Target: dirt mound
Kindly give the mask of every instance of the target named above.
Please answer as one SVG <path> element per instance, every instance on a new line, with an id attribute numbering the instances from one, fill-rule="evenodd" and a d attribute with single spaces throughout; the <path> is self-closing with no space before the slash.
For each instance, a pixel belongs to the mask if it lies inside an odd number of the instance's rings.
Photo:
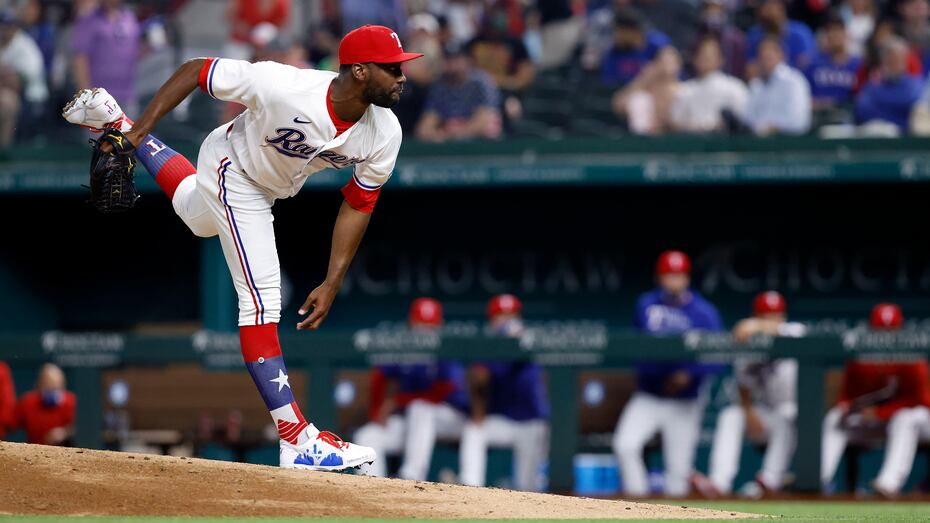
<path id="1" fill-rule="evenodd" d="M 613 518 L 666 518 L 695 519 L 747 517 L 743 514 L 689 508 L 516 492 L 498 489 L 474 488 L 443 484 L 363 477 L 349 474 L 317 473 L 262 466 L 205 460 L 51 447 L 0 442 L 0 514 L 219 516 L 318 516 L 404 518 L 553 518 L 576 519 Z"/>

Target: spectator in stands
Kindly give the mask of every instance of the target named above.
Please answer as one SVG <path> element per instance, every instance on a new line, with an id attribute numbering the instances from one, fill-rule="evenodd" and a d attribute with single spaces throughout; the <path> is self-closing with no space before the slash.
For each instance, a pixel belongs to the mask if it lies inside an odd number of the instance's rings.
<path id="1" fill-rule="evenodd" d="M 25 393 L 17 402 L 17 425 L 25 430 L 28 443 L 55 445 L 67 445 L 73 435 L 73 425 L 75 420 L 76 396 L 65 388 L 66 384 L 64 373 L 58 366 L 49 363 L 41 367 L 35 390 Z"/>
<path id="2" fill-rule="evenodd" d="M 522 113 L 520 96 L 531 84 L 535 75 L 535 68 L 521 39 L 508 35 L 509 21 L 506 10 L 498 7 L 487 10 L 479 34 L 465 46 L 475 65 L 489 74 L 493 78 L 502 98 L 502 113 L 508 121 L 518 120 Z"/>
<path id="3" fill-rule="evenodd" d="M 702 44 L 708 38 L 715 38 L 719 43 L 718 47 L 723 51 L 723 72 L 738 78 L 744 78 L 746 63 L 746 38 L 742 31 L 735 26 L 729 18 L 729 14 L 723 0 L 703 0 L 700 15 L 700 28 L 698 33 L 697 44 Z M 695 55 L 697 51 L 695 46 Z"/>
<path id="4" fill-rule="evenodd" d="M 442 48 L 438 37 L 439 29 L 439 23 L 433 15 L 426 13 L 419 13 L 411 17 L 409 21 L 410 36 L 405 44 L 405 48 L 424 55 L 421 59 L 404 63 L 404 73 L 407 79 L 404 88 L 403 96 L 393 109 L 398 118 L 404 133 L 413 134 L 417 124 L 423 113 L 430 87 L 442 72 L 443 65 Z"/>
<path id="5" fill-rule="evenodd" d="M 541 69 L 550 69 L 564 65 L 574 56 L 577 47 L 582 38 L 585 23 L 583 16 L 577 16 L 573 9 L 573 0 L 536 0 L 536 10 L 539 15 L 540 22 L 541 56 L 538 66 Z"/>
<path id="6" fill-rule="evenodd" d="M 839 12 L 844 21 L 847 34 L 847 49 L 852 56 L 861 57 L 865 54 L 866 42 L 873 31 L 876 23 L 874 0 L 847 0 L 842 3 Z"/>
<path id="7" fill-rule="evenodd" d="M 41 52 L 36 43 L 24 32 L 17 27 L 15 18 L 10 11 L 0 10 L 0 148 L 10 145 L 13 139 L 16 126 L 20 118 L 38 116 L 42 111 L 42 105 L 49 97 L 45 76 L 45 71 Z M 20 113 L 25 109 L 25 114 Z"/>
<path id="8" fill-rule="evenodd" d="M 604 58 L 614 45 L 615 18 L 617 13 L 626 9 L 630 5 L 630 0 L 612 0 L 587 14 L 581 58 L 582 67 L 589 71 L 599 71 Z"/>
<path id="9" fill-rule="evenodd" d="M 28 0 L 21 5 L 19 16 L 21 27 L 36 43 L 40 50 L 43 58 L 46 74 L 50 71 L 55 51 L 56 41 L 56 31 L 54 26 L 46 19 L 45 12 L 45 7 L 40 0 Z"/>
<path id="10" fill-rule="evenodd" d="M 671 110 L 671 119 L 672 129 L 677 132 L 694 133 L 707 133 L 724 132 L 728 130 L 728 122 L 734 118 L 738 121 L 744 120 L 748 101 L 748 90 L 742 81 L 721 71 L 723 63 L 723 55 L 719 41 L 713 37 L 707 36 L 702 39 L 697 46 L 693 60 L 694 78 L 681 84 Z"/>
<path id="11" fill-rule="evenodd" d="M 908 73 L 908 46 L 902 39 L 895 37 L 887 40 L 883 45 L 881 51 L 881 77 L 866 83 L 856 100 L 855 115 L 857 123 L 866 124 L 881 122 L 893 124 L 901 131 L 907 131 L 911 110 L 920 98 L 923 87 L 922 78 Z"/>
<path id="12" fill-rule="evenodd" d="M 368 24 L 381 25 L 392 28 L 402 37 L 407 37 L 407 23 L 408 15 L 404 0 L 339 0 L 339 5 L 344 35 L 354 29 Z"/>
<path id="13" fill-rule="evenodd" d="M 811 110 L 810 88 L 804 76 L 797 70 L 784 63 L 783 49 L 779 40 L 773 36 L 762 40 L 759 46 L 758 64 L 760 74 L 750 82 L 749 89 L 750 94 L 746 120 L 746 124 L 756 135 L 765 136 L 776 134 L 804 134 L 810 129 Z"/>
<path id="14" fill-rule="evenodd" d="M 801 22 L 788 19 L 784 0 L 762 0 L 757 9 L 757 24 L 750 28 L 747 34 L 748 58 L 752 63 L 760 58 L 762 41 L 769 37 L 774 36 L 781 45 L 786 63 L 794 68 L 805 68 L 816 51 L 816 44 L 814 36 L 810 28 Z M 750 76 L 754 76 L 759 73 L 757 67 L 753 67 Z"/>
<path id="15" fill-rule="evenodd" d="M 659 432 L 662 437 L 662 450 L 665 466 L 665 494 L 678 497 L 688 494 L 705 402 L 702 386 L 706 376 L 724 370 L 721 366 L 689 362 L 654 362 L 644 361 L 636 366 L 637 389 L 624 409 L 613 437 L 613 449 L 618 458 L 624 491 L 627 495 L 642 496 L 649 494 L 649 484 L 643 453 L 645 445 Z M 643 294 L 637 302 L 634 324 L 643 334 L 658 336 L 675 336 L 698 330 L 717 331 L 722 330 L 722 321 L 716 308 L 690 288 L 691 260 L 682 251 L 666 251 L 660 255 L 656 267 L 659 288 Z"/>
<path id="16" fill-rule="evenodd" d="M 135 81 L 136 66 L 140 50 L 141 34 L 140 28 L 133 12 L 124 6 L 122 0 L 101 0 L 100 7 L 79 19 L 72 32 L 71 49 L 73 56 L 72 66 L 76 84 L 79 89 L 98 87 L 104 87 L 117 99 L 124 110 L 129 114 L 137 114 L 138 101 L 136 96 Z"/>
<path id="17" fill-rule="evenodd" d="M 513 452 L 514 489 L 528 491 L 540 490 L 540 473 L 549 453 L 549 408 L 542 368 L 538 364 L 526 362 L 488 361 L 476 364 L 470 369 L 471 401 L 471 419 L 464 427 L 460 449 L 460 479 L 465 485 L 482 486 L 486 485 L 486 466 L 488 447 L 511 448 Z M 488 322 L 487 331 L 490 336 L 518 337 L 523 333 L 522 304 L 514 295 L 504 294 L 491 298 L 487 308 Z"/>
<path id="18" fill-rule="evenodd" d="M 798 362 L 793 359 L 778 359 L 766 362 L 743 359 L 733 363 L 738 392 L 738 401 L 722 410 L 718 416 L 709 463 L 709 478 L 696 474 L 693 481 L 696 489 L 707 497 L 717 497 L 730 494 L 738 470 L 744 435 L 752 441 L 767 444 L 761 470 L 756 475 L 754 481 L 740 490 L 748 492 L 756 490 L 779 491 L 782 487 L 796 444 L 795 422 L 797 415 L 796 383 Z M 805 325 L 787 322 L 785 297 L 775 291 L 766 291 L 756 296 L 752 304 L 753 316 L 739 322 L 732 332 L 737 342 L 744 342 L 756 334 L 796 337 L 805 334 Z"/>
<path id="19" fill-rule="evenodd" d="M 900 21 L 900 33 L 909 45 L 920 57 L 923 71 L 930 71 L 930 2 L 926 0 L 901 0 L 897 3 L 896 11 Z"/>
<path id="20" fill-rule="evenodd" d="M 644 22 L 638 13 L 630 9 L 625 9 L 617 12 L 614 19 L 614 39 L 613 46 L 604 58 L 601 67 L 601 79 L 603 84 L 607 86 L 622 86 L 630 82 L 650 63 L 657 57 L 663 48 L 669 47 L 671 43 L 667 36 L 659 32 L 646 28 Z"/>
<path id="21" fill-rule="evenodd" d="M 465 370 L 459 363 L 440 362 L 435 364 L 388 365 L 375 368 L 372 372 L 369 393 L 369 422 L 356 432 L 355 442 L 372 448 L 383 458 L 361 468 L 363 474 L 384 477 L 387 473 L 385 456 L 403 453 L 403 461 L 398 475 L 404 479 L 426 480 L 436 439 L 456 440 L 460 438 L 468 410 Z M 421 297 L 412 302 L 408 318 L 408 327 L 414 334 L 438 336 L 443 323 L 442 306 L 436 299 Z"/>
<path id="22" fill-rule="evenodd" d="M 878 22 L 867 42 L 865 55 L 857 75 L 856 92 L 860 92 L 868 82 L 881 80 L 881 60 L 885 44 L 892 40 L 901 38 L 897 35 L 896 23 L 891 19 L 883 19 Z M 912 49 L 908 47 L 907 66 L 907 73 L 914 76 L 922 76 L 923 68 L 919 54 Z"/>
<path id="23" fill-rule="evenodd" d="M 849 42 L 843 18 L 837 16 L 830 16 L 822 29 L 822 48 L 805 71 L 805 75 L 811 87 L 812 104 L 814 111 L 852 106 L 857 72 L 860 66 L 861 59 L 848 53 Z"/>
<path id="24" fill-rule="evenodd" d="M 688 49 L 693 47 L 699 26 L 700 21 L 698 7 L 699 3 L 691 0 L 633 0 L 632 5 L 643 17 L 650 27 L 668 36 L 674 46 L 678 49 Z"/>
<path id="25" fill-rule="evenodd" d="M 614 110 L 618 115 L 624 116 L 631 133 L 643 135 L 660 135 L 671 129 L 671 111 L 680 87 L 681 60 L 677 51 L 671 46 L 662 49 L 656 59 L 641 70 L 635 79 L 621 90 L 616 92 L 612 102 Z"/>
<path id="26" fill-rule="evenodd" d="M 417 125 L 416 136 L 422 141 L 439 142 L 465 140 L 481 138 L 493 139 L 501 136 L 500 94 L 491 77 L 485 72 L 474 67 L 469 56 L 463 49 L 448 50 L 446 55 L 443 74 L 431 87 L 425 103 L 423 115 Z"/>
<path id="27" fill-rule="evenodd" d="M 16 394 L 12 374 L 8 365 L 4 362 L 0 360 L 0 440 L 3 440 L 7 433 L 16 427 Z"/>
<path id="28" fill-rule="evenodd" d="M 229 58 L 245 60 L 251 60 L 253 56 L 253 31 L 259 26 L 264 24 L 277 29 L 275 35 L 286 29 L 290 18 L 291 0 L 227 0 L 226 16 L 230 26 L 230 40 L 224 47 L 224 55 Z"/>

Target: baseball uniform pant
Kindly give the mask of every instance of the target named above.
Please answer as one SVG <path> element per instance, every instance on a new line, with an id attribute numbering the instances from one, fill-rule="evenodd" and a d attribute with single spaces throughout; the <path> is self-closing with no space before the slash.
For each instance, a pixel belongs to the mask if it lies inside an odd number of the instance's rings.
<path id="1" fill-rule="evenodd" d="M 384 424 L 370 422 L 359 428 L 355 434 L 354 442 L 360 445 L 373 448 L 379 457 L 374 463 L 364 465 L 360 468 L 360 472 L 365 475 L 383 477 L 387 476 L 387 465 L 385 459 L 379 459 L 383 456 L 394 455 L 400 455 L 404 449 L 406 432 L 406 421 L 404 415 L 395 414 L 388 417 Z"/>
<path id="2" fill-rule="evenodd" d="M 746 416 L 742 406 L 732 405 L 722 410 L 718 417 L 710 457 L 709 478 L 722 494 L 728 494 L 732 491 L 733 481 L 737 473 L 746 425 Z M 789 466 L 795 448 L 796 440 L 794 420 L 778 413 L 774 410 L 762 405 L 755 405 L 753 408 L 762 421 L 764 430 L 763 440 L 766 444 L 766 450 L 761 471 L 758 477 L 769 490 L 780 490 L 784 482 L 784 476 Z"/>
<path id="3" fill-rule="evenodd" d="M 613 449 L 618 459 L 625 493 L 634 496 L 644 496 L 650 494 L 648 475 L 643 455 L 644 447 L 657 433 L 661 433 L 663 458 L 665 467 L 665 493 L 671 496 L 686 496 L 689 491 L 689 480 L 692 472 L 704 408 L 704 402 L 697 399 L 674 399 L 662 398 L 643 392 L 635 392 L 620 417 L 613 439 Z"/>
<path id="4" fill-rule="evenodd" d="M 840 425 L 844 414 L 843 410 L 837 407 L 832 407 L 825 416 L 822 427 L 821 464 L 821 484 L 825 489 L 832 481 L 848 443 L 849 437 L 847 430 Z"/>
<path id="5" fill-rule="evenodd" d="M 281 306 L 280 269 L 274 234 L 272 208 L 274 198 L 265 190 L 256 184 L 230 159 L 232 155 L 225 134 L 225 127 L 219 127 L 208 136 L 201 146 L 197 162 L 197 174 L 184 179 L 178 186 L 172 200 L 175 211 L 195 235 L 202 237 L 218 236 L 238 295 L 239 315 L 238 326 L 262 325 L 279 322 Z"/>
<path id="6" fill-rule="evenodd" d="M 464 427 L 460 447 L 460 479 L 463 484 L 474 486 L 486 486 L 487 451 L 489 447 L 512 448 L 514 461 L 514 487 L 519 490 L 530 491 L 540 490 L 540 470 L 547 457 L 549 450 L 549 423 L 545 420 L 516 421 L 503 416 L 490 415 L 482 423 L 468 422 Z"/>
<path id="7" fill-rule="evenodd" d="M 876 480 L 876 485 L 883 490 L 895 493 L 899 492 L 910 475 L 919 441 L 930 441 L 930 409 L 923 406 L 901 409 L 892 416 L 888 426 L 888 437 L 883 464 Z"/>

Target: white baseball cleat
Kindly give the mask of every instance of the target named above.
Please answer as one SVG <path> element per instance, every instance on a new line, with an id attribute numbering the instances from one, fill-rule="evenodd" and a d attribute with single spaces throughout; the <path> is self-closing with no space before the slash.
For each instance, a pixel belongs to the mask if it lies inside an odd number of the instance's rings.
<path id="1" fill-rule="evenodd" d="M 108 93 L 104 88 L 96 88 L 92 89 L 83 89 L 78 91 L 70 102 L 63 108 L 62 115 L 68 122 L 97 131 L 107 128 L 115 128 L 123 132 L 128 131 L 132 125 L 132 121 L 127 118 L 113 96 Z"/>
<path id="2" fill-rule="evenodd" d="M 303 445 L 293 445 L 281 439 L 280 444 L 280 467 L 289 468 L 322 471 L 340 471 L 373 463 L 377 457 L 374 449 L 343 441 L 340 437 L 330 432 L 319 432 L 311 425 L 306 429 L 311 436 Z"/>

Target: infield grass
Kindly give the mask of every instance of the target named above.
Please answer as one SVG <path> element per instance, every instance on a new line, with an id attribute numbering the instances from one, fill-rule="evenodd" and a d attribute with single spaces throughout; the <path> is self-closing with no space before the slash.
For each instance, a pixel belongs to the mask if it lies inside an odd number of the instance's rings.
<path id="1" fill-rule="evenodd" d="M 761 501 L 723 501 L 717 502 L 685 501 L 673 504 L 691 507 L 699 507 L 769 515 L 780 521 L 791 522 L 860 522 L 875 523 L 898 522 L 930 522 L 930 503 L 845 502 Z M 373 523 L 377 522 L 394 523 L 405 521 L 421 523 L 454 521 L 455 522 L 474 521 L 482 523 L 524 523 L 550 521 L 555 520 L 437 520 L 419 519 L 403 520 L 313 517 L 299 518 L 192 517 L 147 517 L 51 516 L 0 516 L 0 523 L 11 523 L 169 523 L 294 523 L 302 521 L 311 521 L 319 523 Z M 628 523 L 640 521 L 678 521 L 692 523 L 699 521 L 725 521 L 721 520 L 613 520 Z M 759 522 L 758 518 L 738 520 L 725 520 L 731 522 Z"/>

